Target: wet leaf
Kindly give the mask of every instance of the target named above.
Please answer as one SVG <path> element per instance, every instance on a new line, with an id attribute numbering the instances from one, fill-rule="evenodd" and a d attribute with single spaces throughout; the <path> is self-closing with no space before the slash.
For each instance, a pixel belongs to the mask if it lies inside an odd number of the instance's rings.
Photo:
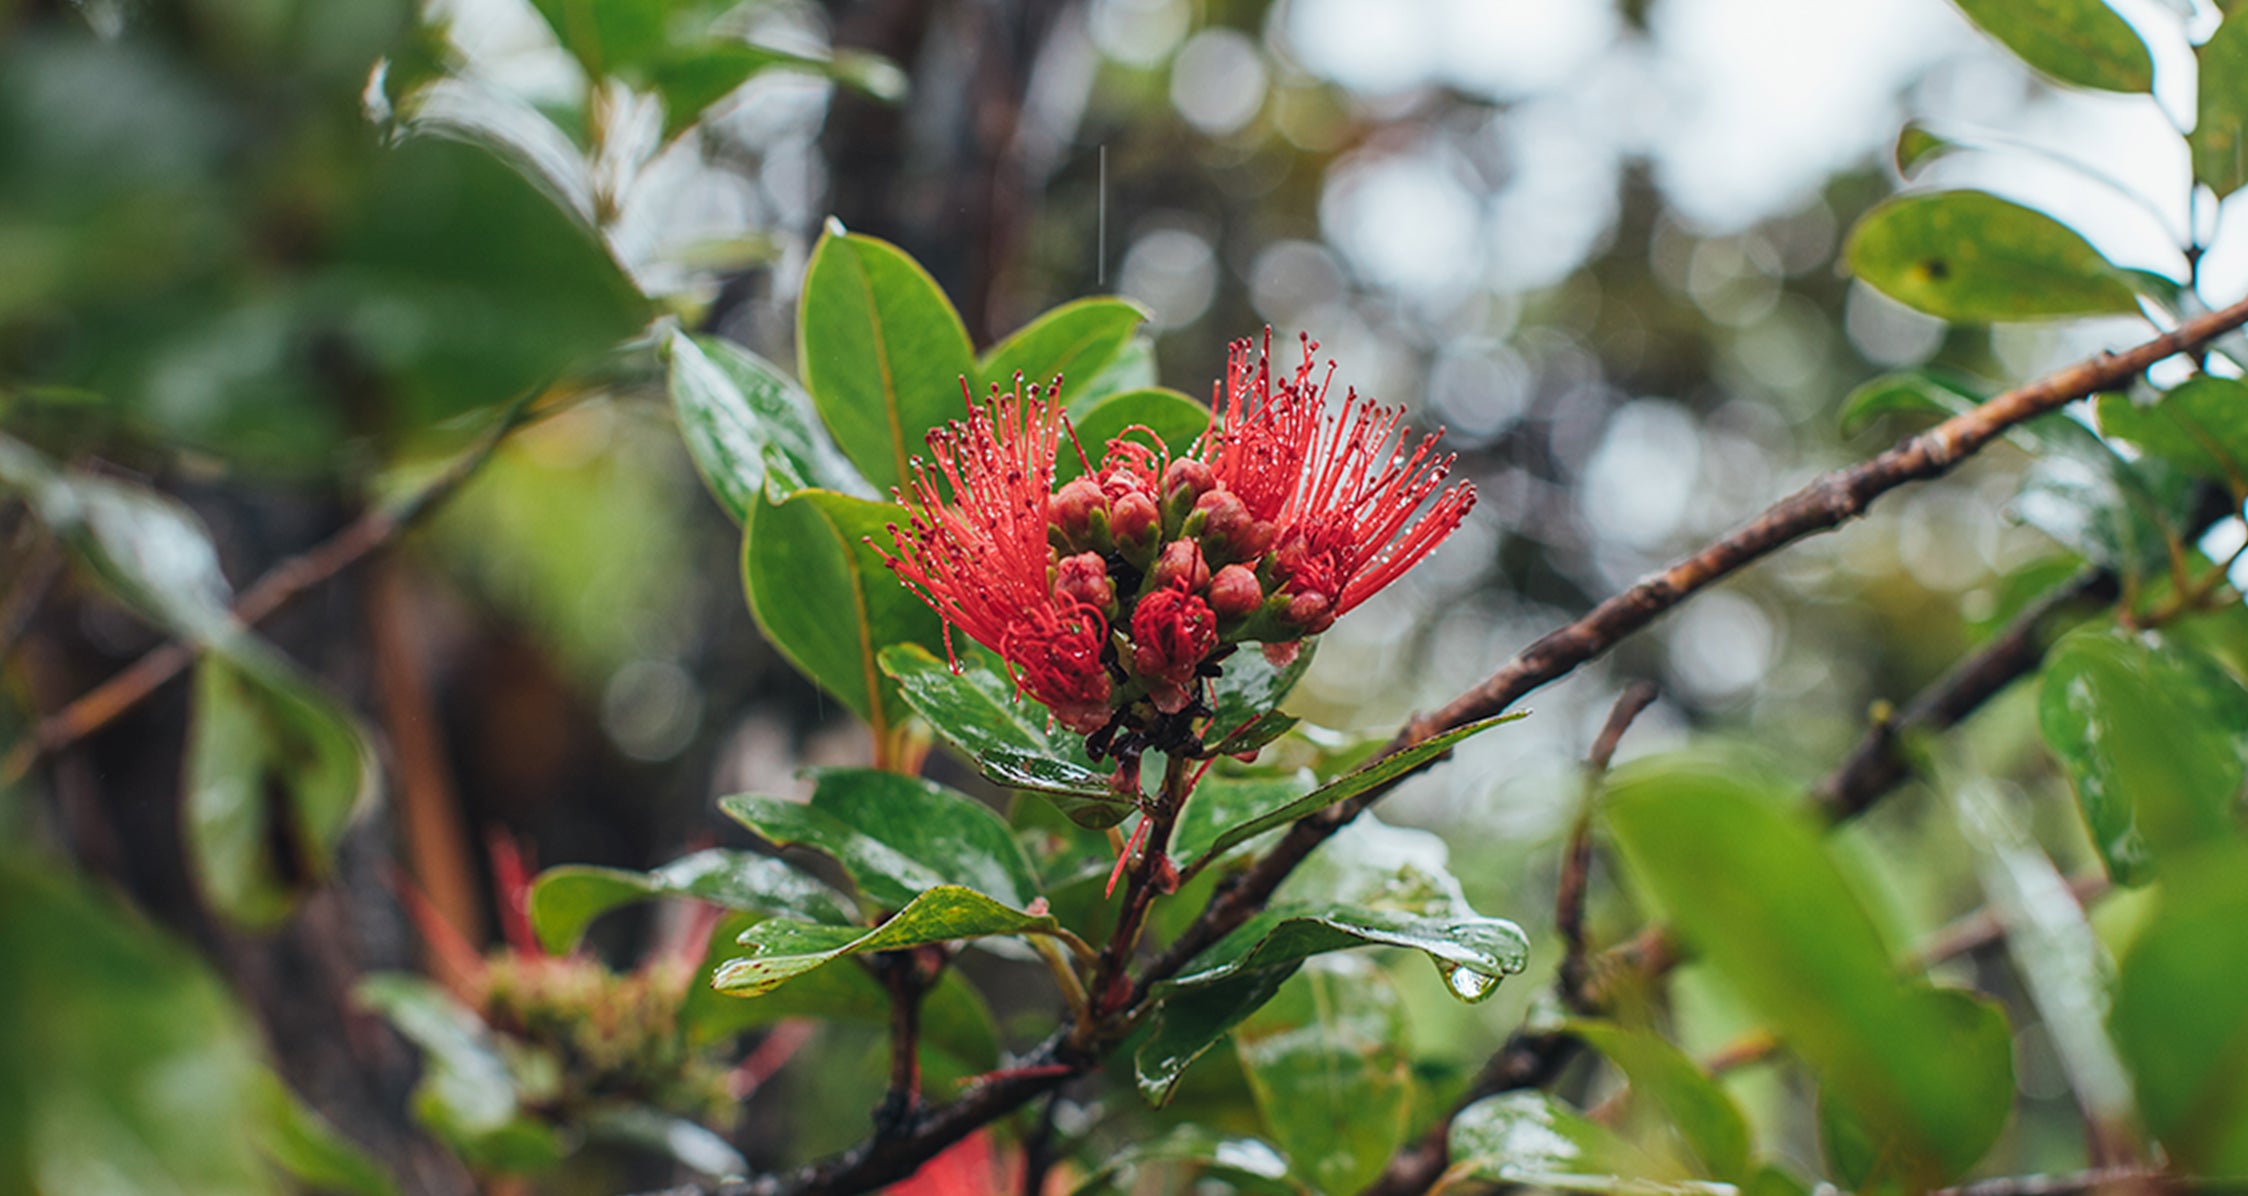
<path id="1" fill-rule="evenodd" d="M 1172 856 L 1207 866 L 1226 853 L 1212 848 L 1232 827 L 1244 825 L 1295 803 L 1318 785 L 1314 777 L 1307 771 L 1276 777 L 1211 775 L 1196 786 L 1179 817 L 1170 846 Z M 1240 838 L 1228 852 L 1249 842 Z"/>
<path id="2" fill-rule="evenodd" d="M 1110 297 L 1092 297 L 1069 302 L 1046 312 L 989 350 L 978 365 L 978 393 L 986 393 L 995 385 L 1002 391 L 1013 390 L 1018 371 L 1026 383 L 1046 387 L 1058 376 L 1064 380 L 1064 396 L 1074 393 L 1072 385 L 1090 383 L 1115 359 L 1147 316 L 1143 308 L 1132 301 Z"/>
<path id="3" fill-rule="evenodd" d="M 1216 739 L 1208 748 L 1208 755 L 1231 755 L 1256 750 L 1295 727 L 1297 720 L 1276 711 L 1309 667 L 1316 650 L 1317 640 L 1306 641 L 1295 657 L 1287 666 L 1276 666 L 1267 661 L 1261 651 L 1241 650 L 1225 662 L 1222 673 L 1211 684 L 1210 736 Z"/>
<path id="4" fill-rule="evenodd" d="M 2248 749 L 2248 690 L 2212 660 L 2162 642 L 2097 628 L 2083 628 L 2062 639 L 2046 656 L 2039 693 L 2039 722 L 2045 738 L 2069 774 L 2093 841 L 2114 880 L 2126 884 L 2145 883 L 2162 855 L 2237 836 L 2238 807 Z"/>
<path id="5" fill-rule="evenodd" d="M 1109 441 L 1122 437 L 1151 447 L 1158 442 L 1174 457 L 1185 455 L 1210 427 L 1210 410 L 1178 391 L 1147 387 L 1113 394 L 1085 408 L 1083 414 L 1071 417 L 1077 446 L 1064 445 L 1056 464 L 1056 485 L 1063 484 L 1085 472 L 1076 450 L 1080 446 L 1095 469 L 1101 466 Z"/>
<path id="6" fill-rule="evenodd" d="M 1346 956 L 1313 961 L 1234 1031 L 1234 1043 L 1254 1098 L 1275 1143 L 1292 1162 L 1291 1171 L 1317 1191 L 1344 1196 L 1360 1192 L 1379 1174 L 1409 1132 L 1415 1097 L 1404 1007 L 1388 977 L 1372 964 Z"/>
<path id="7" fill-rule="evenodd" d="M 1027 914 L 978 892 L 957 886 L 942 886 L 926 890 L 880 926 L 871 930 L 782 919 L 763 921 L 743 932 L 739 943 L 752 949 L 750 955 L 729 960 L 718 968 L 712 982 L 722 991 L 741 997 L 761 996 L 798 976 L 845 957 L 984 936 L 1059 935 L 1062 931 L 1051 916 Z"/>
<path id="8" fill-rule="evenodd" d="M 2129 24 L 2102 0 L 1953 0 L 1968 18 L 2036 70 L 2060 82 L 2106 91 L 2143 93 L 2150 90 L 2154 79 L 2150 52 Z"/>
<path id="9" fill-rule="evenodd" d="M 820 882 L 777 859 L 734 850 L 706 848 L 645 872 L 569 864 L 545 870 L 530 890 L 527 913 L 544 949 L 558 955 L 574 950 L 590 923 L 605 913 L 632 904 L 663 898 L 692 898 L 732 910 L 791 916 L 817 921 L 847 922 L 854 914 L 847 900 Z"/>
<path id="10" fill-rule="evenodd" d="M 949 300 L 920 266 L 894 246 L 879 239 L 830 229 L 814 248 L 799 309 L 798 360 L 801 376 L 842 451 L 881 493 L 906 484 L 908 459 L 924 453 L 926 432 L 965 413 L 964 384 L 976 379 L 977 368 L 968 337 Z"/>
<path id="11" fill-rule="evenodd" d="M 1100 1168 L 1087 1175 L 1072 1192 L 1072 1196 L 1084 1196 L 1103 1191 L 1133 1191 L 1143 1166 L 1170 1164 L 1193 1168 L 1189 1173 L 1225 1181 L 1239 1191 L 1301 1191 L 1297 1185 L 1286 1183 L 1287 1161 L 1269 1144 L 1257 1138 L 1227 1135 L 1210 1128 L 1192 1123 L 1178 1126 L 1159 1137 L 1130 1144 L 1110 1155 Z"/>
<path id="12" fill-rule="evenodd" d="M 2139 309 L 2133 291 L 2113 266 L 2076 232 L 2047 215 L 1983 192 L 1952 191 L 1893 198 L 1867 213 L 1852 232 L 1845 253 L 1851 269 L 1866 282 L 1909 307 L 1959 324 L 2112 313 L 2136 314 Z"/>
<path id="13" fill-rule="evenodd" d="M 946 884 L 970 887 L 1016 907 L 1028 906 L 1039 890 L 1031 864 L 1004 819 L 972 797 L 934 783 L 875 769 L 822 769 L 809 803 L 745 796 L 724 798 L 720 805 L 728 815 L 775 844 L 808 846 L 838 860 L 867 899 L 891 908 L 903 906 L 926 889 Z"/>
<path id="14" fill-rule="evenodd" d="M 808 397 L 787 374 L 745 349 L 718 338 L 694 338 L 675 331 L 668 343 L 668 385 L 683 441 L 713 494 L 738 523 L 747 520 L 752 507 L 769 491 L 782 496 L 812 487 L 871 499 L 875 494 L 830 442 Z"/>
<path id="15" fill-rule="evenodd" d="M 1579 1020 L 1568 1023 L 1569 1031 L 1616 1065 L 1628 1079 L 1634 1103 L 1652 1106 L 1699 1161 L 1704 1175 L 1736 1183 L 1747 1173 L 1752 1145 L 1748 1125 L 1738 1105 L 1716 1080 L 1675 1046 L 1652 1031 L 1606 1022 Z"/>
<path id="16" fill-rule="evenodd" d="M 1498 1183 L 1573 1192 L 1691 1193 L 1708 1196 L 1731 1190 L 1719 1185 L 1692 1182 L 1674 1174 L 1605 1126 L 1595 1123 L 1556 1097 L 1536 1091 L 1516 1091 L 1485 1098 L 1463 1109 L 1452 1123 L 1449 1136 L 1450 1155 L 1456 1167 L 1477 1178 Z"/>
<path id="17" fill-rule="evenodd" d="M 2128 575 L 2166 569 L 2170 545 L 2194 496 L 2188 479 L 2158 460 L 2124 461 L 2087 428 L 2062 416 L 2033 422 L 2037 456 L 2028 469 L 2012 508 L 2014 516 L 2093 562 Z"/>
<path id="18" fill-rule="evenodd" d="M 2151 406 L 2136 405 L 2128 396 L 2113 393 L 2100 396 L 2096 407 L 2102 434 L 2128 442 L 2186 471 L 2227 485 L 2239 491 L 2248 491 L 2248 385 L 2235 379 L 2200 374 L 2174 387 Z"/>

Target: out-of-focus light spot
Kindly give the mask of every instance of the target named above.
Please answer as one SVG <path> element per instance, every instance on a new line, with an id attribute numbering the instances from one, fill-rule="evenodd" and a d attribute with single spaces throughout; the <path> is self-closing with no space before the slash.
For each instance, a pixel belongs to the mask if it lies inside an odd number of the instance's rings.
<path id="1" fill-rule="evenodd" d="M 1583 123 L 1582 114 L 1557 99 L 1524 104 L 1490 127 L 1510 168 L 1508 181 L 1486 207 L 1491 253 L 1489 282 L 1502 291 L 1530 291 L 1553 285 L 1578 268 L 1612 230 L 1617 212 L 1615 149 L 1612 142 Z"/>
<path id="2" fill-rule="evenodd" d="M 1214 28 L 1197 33 L 1173 59 L 1170 87 L 1171 102 L 1188 122 L 1207 135 L 1220 136 L 1237 131 L 1255 117 L 1264 102 L 1267 71 L 1254 41 L 1233 29 Z"/>
<path id="3" fill-rule="evenodd" d="M 1437 69 L 1440 33 L 1426 0 L 1385 0 L 1381 3 L 1366 3 L 1361 0 L 1290 0 L 1276 8 L 1271 19 L 1291 57 L 1306 69 L 1357 91 L 1372 94 L 1396 93 L 1428 84 Z"/>
<path id="4" fill-rule="evenodd" d="M 1250 301 L 1259 315 L 1277 327 L 1289 325 L 1310 308 L 1330 302 L 1345 291 L 1346 281 L 1332 253 L 1318 243 L 1299 240 L 1281 240 L 1266 246 L 1256 257 L 1249 272 Z"/>
<path id="5" fill-rule="evenodd" d="M 1532 379 L 1529 368 L 1518 355 L 1501 345 L 1482 348 L 1452 348 L 1439 355 L 1430 373 L 1427 388 L 1431 408 L 1445 421 L 1450 437 L 1467 446 L 1488 442 L 1513 425 L 1526 408 Z"/>
<path id="6" fill-rule="evenodd" d="M 690 742 L 701 721 L 703 706 L 701 691 L 691 676 L 676 663 L 664 660 L 638 660 L 618 668 L 602 691 L 601 718 L 604 730 L 624 753 L 638 760 L 659 761 L 673 757 Z"/>
<path id="7" fill-rule="evenodd" d="M 1612 5 L 1594 0 L 1555 4 L 1553 0 L 1443 0 L 1430 6 L 1442 32 L 1437 49 L 1444 75 L 1461 88 L 1497 99 L 1515 99 L 1552 89 L 1576 78 L 1593 56 L 1612 41 L 1621 23 Z"/>
<path id="8" fill-rule="evenodd" d="M 1175 228 L 1161 228 L 1143 235 L 1133 243 L 1123 259 L 1119 281 L 1119 293 L 1144 303 L 1151 312 L 1150 323 L 1159 329 L 1176 328 L 1193 322 L 1208 308 L 1214 297 L 1217 281 L 1217 263 L 1209 243 L 1192 232 Z"/>
<path id="9" fill-rule="evenodd" d="M 1683 688 L 1706 700 L 1721 700 L 1738 695 L 1756 685 L 1770 669 L 1777 654 L 1778 632 L 1771 618 L 1757 602 L 1731 590 L 1719 590 L 1705 594 L 1681 610 L 1668 631 L 1667 643 L 1669 668 Z"/>
<path id="10" fill-rule="evenodd" d="M 1943 592 L 1960 591 L 1987 578 L 1997 550 L 1998 527 L 1993 511 L 1955 488 L 1941 487 L 1912 493 L 1900 508 L 1896 526 L 1898 558 L 1915 579 L 1931 590 Z"/>
<path id="11" fill-rule="evenodd" d="M 1843 319 L 1845 335 L 1863 358 L 1876 365 L 1894 367 L 1915 365 L 1927 360 L 1942 344 L 1946 323 L 1911 309 L 1891 299 L 1861 281 L 1853 281 L 1846 298 Z"/>
<path id="12" fill-rule="evenodd" d="M 1810 301 L 1800 296 L 1788 296 L 1766 318 L 1739 335 L 1731 349 L 1736 360 L 1759 384 L 1781 393 L 1797 392 L 1818 379 L 1828 360 L 1832 334 L 1824 314 Z"/>
<path id="13" fill-rule="evenodd" d="M 1330 174 L 1320 205 L 1321 224 L 1328 237 L 1370 283 L 1428 302 L 1453 300 L 1473 282 L 1473 269 L 1481 254 L 1477 205 L 1456 173 L 1443 162 L 1424 154 L 1392 156 L 1362 156 L 1345 162 Z"/>
<path id="14" fill-rule="evenodd" d="M 1640 399 L 1627 404 L 1611 415 L 1605 435 L 1585 465 L 1580 500 L 1586 518 L 1599 534 L 1639 549 L 1657 548 L 1680 526 L 1694 493 L 1700 466 L 1700 439 L 1694 418 L 1678 404 L 1662 399 Z"/>
<path id="15" fill-rule="evenodd" d="M 1090 34 L 1103 53 L 1116 61 L 1149 69 L 1164 62 L 1188 32 L 1191 14 L 1185 0 L 1096 0 L 1091 12 Z"/>
<path id="16" fill-rule="evenodd" d="M 1777 251 L 1760 237 L 1746 236 L 1704 239 L 1693 249 L 1687 269 L 1686 286 L 1691 299 L 1711 320 L 1734 327 L 1748 327 L 1768 315 L 1779 300 L 1781 263 Z"/>

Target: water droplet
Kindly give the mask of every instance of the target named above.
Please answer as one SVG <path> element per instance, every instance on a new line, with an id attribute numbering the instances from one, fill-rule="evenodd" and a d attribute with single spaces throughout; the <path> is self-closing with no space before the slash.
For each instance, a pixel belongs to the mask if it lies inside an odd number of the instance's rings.
<path id="1" fill-rule="evenodd" d="M 1450 991 L 1463 1002 L 1473 1003 L 1481 1001 L 1494 993 L 1500 981 L 1500 977 L 1456 965 L 1440 966 Z"/>

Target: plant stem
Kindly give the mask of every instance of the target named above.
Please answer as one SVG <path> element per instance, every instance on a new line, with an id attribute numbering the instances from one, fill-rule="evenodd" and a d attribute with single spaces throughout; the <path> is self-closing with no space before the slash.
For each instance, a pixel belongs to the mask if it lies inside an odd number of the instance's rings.
<path id="1" fill-rule="evenodd" d="M 1166 890 L 1158 880 L 1168 865 L 1167 849 L 1171 833 L 1191 785 L 1195 762 L 1180 753 L 1165 758 L 1165 771 L 1152 807 L 1142 813 L 1149 826 L 1138 859 L 1130 864 L 1123 905 L 1114 932 L 1102 952 L 1089 991 L 1091 1012 L 1104 1017 L 1129 1005 L 1133 995 L 1126 972 L 1154 899 Z M 1093 1026 L 1089 1020 L 1079 1023 L 1088 1037 Z"/>

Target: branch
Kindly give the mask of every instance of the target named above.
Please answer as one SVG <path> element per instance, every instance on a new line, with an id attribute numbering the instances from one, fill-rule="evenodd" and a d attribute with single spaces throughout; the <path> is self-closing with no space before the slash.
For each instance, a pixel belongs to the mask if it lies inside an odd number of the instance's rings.
<path id="1" fill-rule="evenodd" d="M 490 458 L 504 438 L 524 422 L 542 391 L 535 391 L 512 403 L 480 441 L 420 488 L 392 506 L 370 510 L 320 544 L 273 567 L 242 592 L 230 610 L 234 619 L 245 628 L 257 625 L 303 593 L 327 581 L 375 551 L 390 544 L 458 490 Z M 157 648 L 52 715 L 41 720 L 32 735 L 15 745 L 0 761 L 0 785 L 10 784 L 28 773 L 40 759 L 67 748 L 107 726 L 185 670 L 195 659 L 195 648 L 176 639 Z"/>
<path id="2" fill-rule="evenodd" d="M 1592 858 L 1591 823 L 1598 792 L 1620 740 L 1636 717 L 1657 697 L 1658 689 L 1645 680 L 1633 683 L 1619 696 L 1589 753 L 1586 772 L 1586 791 L 1566 849 L 1556 894 L 1556 929 L 1566 948 L 1558 973 L 1560 996 L 1565 1006 L 1582 1013 L 1589 1010 L 1587 945 L 1583 924 Z"/>

